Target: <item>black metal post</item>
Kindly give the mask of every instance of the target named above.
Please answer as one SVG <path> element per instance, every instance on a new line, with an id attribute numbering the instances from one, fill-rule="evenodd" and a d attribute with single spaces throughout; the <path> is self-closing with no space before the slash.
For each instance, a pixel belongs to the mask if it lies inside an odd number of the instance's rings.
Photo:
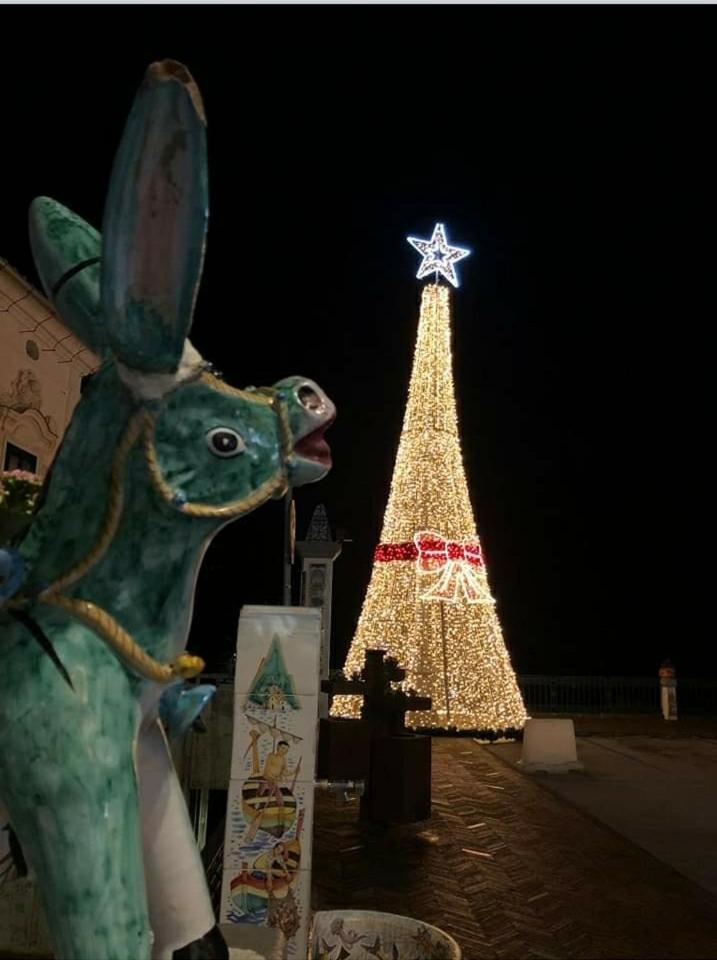
<path id="1" fill-rule="evenodd" d="M 290 485 L 284 497 L 284 552 L 283 575 L 283 605 L 290 606 L 292 602 L 291 575 L 293 562 L 295 522 L 293 491 Z"/>

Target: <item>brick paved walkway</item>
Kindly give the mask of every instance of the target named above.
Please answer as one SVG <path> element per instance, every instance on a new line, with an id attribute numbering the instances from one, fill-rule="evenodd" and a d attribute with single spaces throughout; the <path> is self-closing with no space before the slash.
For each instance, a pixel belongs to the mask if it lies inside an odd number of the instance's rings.
<path id="1" fill-rule="evenodd" d="M 460 942 L 466 960 L 489 958 L 565 958 L 569 960 L 671 960 L 678 957 L 711 959 L 717 957 L 717 898 L 508 766 L 488 749 L 467 738 L 433 740 L 433 816 L 429 822 L 385 831 L 357 824 L 357 804 L 344 804 L 327 795 L 317 794 L 313 864 L 313 909 L 369 908 L 410 915 L 442 927 Z"/>

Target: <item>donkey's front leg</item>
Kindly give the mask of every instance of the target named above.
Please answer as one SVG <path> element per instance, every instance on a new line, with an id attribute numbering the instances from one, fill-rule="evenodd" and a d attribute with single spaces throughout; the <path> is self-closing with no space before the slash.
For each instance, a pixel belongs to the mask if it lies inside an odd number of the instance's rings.
<path id="1" fill-rule="evenodd" d="M 22 715 L 11 717 L 0 738 L 0 776 L 3 798 L 23 850 L 37 877 L 56 957 L 69 960 L 150 960 L 150 931 L 145 890 L 135 769 L 133 761 L 130 704 L 114 700 L 98 713 L 95 705 L 83 704 L 81 694 L 50 689 L 55 678 L 50 677 L 44 688 L 40 683 Z"/>
<path id="2" fill-rule="evenodd" d="M 137 764 L 145 864 L 151 924 L 154 936 L 153 959 L 158 960 L 171 960 L 173 952 L 201 940 L 211 931 L 210 942 L 198 946 L 192 955 L 207 960 L 228 956 L 228 951 L 218 931 L 214 931 L 215 919 L 207 887 L 204 870 L 172 759 L 158 720 L 147 722 L 140 732 L 137 751 Z"/>

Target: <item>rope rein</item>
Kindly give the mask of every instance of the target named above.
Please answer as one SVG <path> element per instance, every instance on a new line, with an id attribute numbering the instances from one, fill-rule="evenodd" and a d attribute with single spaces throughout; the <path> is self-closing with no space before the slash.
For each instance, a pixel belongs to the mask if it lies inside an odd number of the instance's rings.
<path id="1" fill-rule="evenodd" d="M 277 472 L 244 497 L 223 505 L 183 501 L 167 482 L 160 468 L 155 446 L 156 416 L 146 408 L 139 409 L 131 418 L 121 438 L 112 462 L 107 510 L 97 539 L 90 550 L 77 564 L 46 587 L 37 598 L 41 602 L 58 608 L 87 625 L 137 674 L 145 679 L 159 683 L 195 677 L 203 671 L 205 665 L 203 659 L 184 651 L 168 664 L 163 664 L 151 656 L 106 610 L 87 600 L 64 595 L 63 591 L 78 581 L 101 560 L 115 537 L 123 511 L 125 467 L 130 454 L 141 438 L 144 460 L 152 485 L 164 502 L 188 517 L 230 519 L 251 511 L 271 498 L 281 497 L 288 487 L 287 464 L 292 448 L 287 406 L 275 392 L 267 389 L 250 393 L 230 387 L 212 375 L 204 372 L 200 379 L 214 388 L 271 407 L 278 419 L 281 442 L 281 466 Z M 28 598 L 9 601 L 8 607 L 21 607 L 27 604 Z"/>
<path id="2" fill-rule="evenodd" d="M 169 664 L 162 664 L 145 651 L 119 623 L 105 610 L 88 601 L 53 593 L 43 601 L 58 607 L 90 627 L 128 666 L 145 679 L 160 683 L 166 683 L 179 678 L 190 678 L 196 676 L 203 671 L 205 665 L 202 658 L 184 652 Z"/>

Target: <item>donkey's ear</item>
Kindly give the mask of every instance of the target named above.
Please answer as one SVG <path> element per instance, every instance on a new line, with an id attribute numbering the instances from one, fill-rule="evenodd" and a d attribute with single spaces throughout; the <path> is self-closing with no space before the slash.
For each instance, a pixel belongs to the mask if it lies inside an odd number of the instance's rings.
<path id="1" fill-rule="evenodd" d="M 29 219 L 30 239 L 35 263 L 47 296 L 56 308 L 64 324 L 89 348 L 102 358 L 109 352 L 109 344 L 100 310 L 100 268 L 101 236 L 93 227 L 64 206 L 46 197 L 38 197 L 31 203 Z"/>
<path id="2" fill-rule="evenodd" d="M 208 210 L 205 120 L 200 94 L 187 68 L 173 61 L 151 64 L 133 105 L 114 164 L 104 213 L 101 276 L 102 303 L 113 351 L 119 360 L 137 371 L 170 373 L 177 369 L 191 322 L 202 267 Z"/>

